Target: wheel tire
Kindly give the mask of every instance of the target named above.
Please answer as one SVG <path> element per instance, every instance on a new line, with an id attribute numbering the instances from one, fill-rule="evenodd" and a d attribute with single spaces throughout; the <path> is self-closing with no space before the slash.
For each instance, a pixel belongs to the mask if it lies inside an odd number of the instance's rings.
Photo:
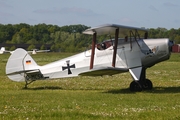
<path id="1" fill-rule="evenodd" d="M 132 81 L 130 85 L 130 91 L 134 92 L 138 92 L 142 91 L 142 87 L 141 86 L 138 82 L 134 81 Z"/>
<path id="2" fill-rule="evenodd" d="M 147 90 L 151 90 L 153 87 L 153 86 L 152 82 L 148 79 L 146 79 L 144 84 L 143 85 L 143 89 Z"/>

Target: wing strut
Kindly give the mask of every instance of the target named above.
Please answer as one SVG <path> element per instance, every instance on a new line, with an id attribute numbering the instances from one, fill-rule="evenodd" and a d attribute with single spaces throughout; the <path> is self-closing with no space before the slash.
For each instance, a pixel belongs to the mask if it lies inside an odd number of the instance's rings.
<path id="1" fill-rule="evenodd" d="M 94 61 L 95 48 L 96 40 L 96 34 L 97 36 L 96 32 L 94 33 L 93 34 L 92 47 L 91 57 L 90 64 L 90 69 L 93 69 Z"/>
<path id="2" fill-rule="evenodd" d="M 115 42 L 113 55 L 112 66 L 115 67 L 116 57 L 117 51 L 118 39 L 119 29 L 116 29 L 115 34 Z"/>

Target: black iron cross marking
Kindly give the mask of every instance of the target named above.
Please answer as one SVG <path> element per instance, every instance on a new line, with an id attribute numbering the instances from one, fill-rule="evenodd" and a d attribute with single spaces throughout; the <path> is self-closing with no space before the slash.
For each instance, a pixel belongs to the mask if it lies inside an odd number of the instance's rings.
<path id="1" fill-rule="evenodd" d="M 73 73 L 71 72 L 70 68 L 75 68 L 75 64 L 74 64 L 70 66 L 70 60 L 68 60 L 67 62 L 66 60 L 67 66 L 67 67 L 62 66 L 62 70 L 64 71 L 64 70 L 68 69 L 68 75 Z"/>

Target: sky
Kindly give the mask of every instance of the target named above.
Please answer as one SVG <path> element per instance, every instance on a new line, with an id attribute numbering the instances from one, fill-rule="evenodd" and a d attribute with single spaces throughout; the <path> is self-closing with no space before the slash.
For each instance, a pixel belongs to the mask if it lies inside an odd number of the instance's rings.
<path id="1" fill-rule="evenodd" d="M 89 27 L 94 27 L 105 24 L 115 24 L 136 27 L 155 28 L 159 27 L 169 29 L 173 28 L 176 29 L 180 28 L 180 0 L 0 0 L 0 24 L 13 24 L 26 23 L 32 25 L 40 24 L 42 23 L 56 25 L 60 26 L 71 25 L 75 25 L 79 24 L 88 26 Z"/>

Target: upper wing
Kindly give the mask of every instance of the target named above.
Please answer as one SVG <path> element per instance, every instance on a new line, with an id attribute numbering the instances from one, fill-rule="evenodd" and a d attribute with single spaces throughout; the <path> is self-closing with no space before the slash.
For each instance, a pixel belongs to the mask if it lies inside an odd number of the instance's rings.
<path id="1" fill-rule="evenodd" d="M 105 24 L 100 26 L 99 26 L 88 29 L 83 32 L 85 34 L 89 34 L 91 35 L 96 32 L 97 35 L 101 35 L 105 34 L 114 35 L 115 33 L 115 29 L 119 28 L 119 34 L 124 35 L 124 36 L 128 35 L 130 30 L 137 30 L 139 32 L 147 32 L 148 30 L 146 29 L 134 27 L 125 26 L 121 25 L 113 24 Z"/>

